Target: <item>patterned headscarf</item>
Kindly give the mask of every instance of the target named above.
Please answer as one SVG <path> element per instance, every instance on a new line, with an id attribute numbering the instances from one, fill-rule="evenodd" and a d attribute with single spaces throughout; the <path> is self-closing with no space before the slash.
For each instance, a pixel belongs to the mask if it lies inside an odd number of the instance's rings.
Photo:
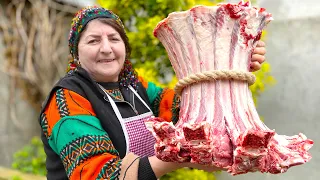
<path id="1" fill-rule="evenodd" d="M 81 32 L 82 32 L 84 28 L 87 24 L 90 21 L 97 18 L 111 18 L 115 20 L 123 29 L 125 27 L 124 26 L 122 22 L 118 16 L 111 11 L 100 7 L 94 6 L 90 6 L 84 8 L 77 12 L 75 16 L 72 21 L 71 28 L 69 36 L 69 46 L 70 52 L 72 56 L 74 59 L 78 59 L 78 44 Z"/>
<path id="2" fill-rule="evenodd" d="M 89 6 L 84 8 L 77 12 L 75 16 L 72 20 L 71 28 L 69 36 L 69 48 L 71 56 L 68 65 L 67 73 L 71 72 L 76 69 L 79 63 L 78 62 L 79 58 L 78 57 L 78 44 L 80 37 L 81 32 L 85 29 L 84 28 L 88 23 L 90 21 L 97 18 L 109 18 L 114 19 L 124 30 L 124 25 L 120 19 L 116 14 L 109 10 L 105 9 L 101 7 L 93 6 Z M 124 66 L 120 73 L 119 78 L 120 83 L 122 86 L 126 86 L 131 85 L 135 88 L 138 81 L 137 79 L 137 75 L 135 71 L 132 66 L 131 62 L 127 59 L 126 58 L 124 65 Z"/>

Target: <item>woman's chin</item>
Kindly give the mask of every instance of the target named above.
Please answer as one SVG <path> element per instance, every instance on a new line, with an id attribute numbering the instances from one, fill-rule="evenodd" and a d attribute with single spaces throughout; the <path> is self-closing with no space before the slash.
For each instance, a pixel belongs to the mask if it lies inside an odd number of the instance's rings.
<path id="1" fill-rule="evenodd" d="M 117 73 L 114 69 L 112 70 L 108 70 L 110 71 L 105 70 L 101 71 L 98 72 L 100 79 L 103 79 L 104 82 L 117 82 L 118 80 L 119 73 Z"/>

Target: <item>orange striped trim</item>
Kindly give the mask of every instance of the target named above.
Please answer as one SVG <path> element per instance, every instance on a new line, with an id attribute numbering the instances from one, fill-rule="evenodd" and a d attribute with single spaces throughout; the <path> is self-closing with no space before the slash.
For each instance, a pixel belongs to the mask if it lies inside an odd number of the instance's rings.
<path id="1" fill-rule="evenodd" d="M 75 168 L 71 175 L 69 179 L 72 180 L 92 180 L 97 178 L 101 170 L 107 162 L 113 159 L 118 157 L 107 153 L 103 153 L 105 154 L 97 155 L 87 159 L 86 161 Z"/>
<path id="2" fill-rule="evenodd" d="M 78 94 L 72 91 L 64 89 L 65 98 L 67 103 L 70 115 L 70 116 L 79 115 L 89 115 L 96 116 L 96 115 L 92 107 L 90 102 L 85 98 Z"/>
<path id="3" fill-rule="evenodd" d="M 43 112 L 46 114 L 48 126 L 47 133 L 48 133 L 48 137 L 50 137 L 52 133 L 52 130 L 54 126 L 60 119 L 60 115 L 56 101 L 56 94 L 54 94 L 51 98 L 49 102 L 46 107 L 45 111 Z"/>
<path id="4" fill-rule="evenodd" d="M 163 118 L 164 119 L 169 122 L 171 122 L 172 116 L 172 108 L 174 96 L 175 93 L 173 89 L 164 89 L 161 96 L 162 96 L 159 106 L 159 117 Z"/>
<path id="5" fill-rule="evenodd" d="M 65 89 L 63 89 L 67 106 L 68 106 L 69 115 L 71 116 L 78 115 L 89 115 L 96 116 L 96 115 L 92 107 L 90 102 L 85 98 L 78 94 L 72 91 Z M 49 138 L 52 134 L 52 130 L 54 126 L 61 118 L 56 100 L 56 92 L 51 98 L 44 112 L 46 115 L 48 123 L 48 128 L 47 130 Z"/>

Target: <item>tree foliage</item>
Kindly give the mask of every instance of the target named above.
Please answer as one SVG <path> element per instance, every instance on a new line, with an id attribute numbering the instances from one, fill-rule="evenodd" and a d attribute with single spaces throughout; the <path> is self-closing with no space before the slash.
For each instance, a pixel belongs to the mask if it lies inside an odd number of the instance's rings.
<path id="1" fill-rule="evenodd" d="M 46 169 L 45 165 L 46 155 L 44 151 L 43 145 L 39 137 L 34 137 L 28 144 L 14 154 L 14 159 L 11 167 L 25 173 L 29 173 L 39 175 L 46 175 Z"/>
<path id="2" fill-rule="evenodd" d="M 193 169 L 183 168 L 167 174 L 162 177 L 161 176 L 161 180 L 216 180 L 214 173 L 209 173 L 202 170 Z"/>

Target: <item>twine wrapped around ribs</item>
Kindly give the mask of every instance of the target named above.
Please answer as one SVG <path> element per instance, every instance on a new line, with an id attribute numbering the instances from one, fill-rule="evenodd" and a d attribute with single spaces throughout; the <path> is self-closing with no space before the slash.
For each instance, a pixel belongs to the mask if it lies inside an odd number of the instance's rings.
<path id="1" fill-rule="evenodd" d="M 249 85 L 250 85 L 254 84 L 255 80 L 255 75 L 249 72 L 237 70 L 215 70 L 213 71 L 207 71 L 194 74 L 179 80 L 175 87 L 175 92 L 180 95 L 182 92 L 183 88 L 192 84 L 197 83 L 204 81 L 223 80 L 232 80 L 243 81 L 247 81 Z"/>

